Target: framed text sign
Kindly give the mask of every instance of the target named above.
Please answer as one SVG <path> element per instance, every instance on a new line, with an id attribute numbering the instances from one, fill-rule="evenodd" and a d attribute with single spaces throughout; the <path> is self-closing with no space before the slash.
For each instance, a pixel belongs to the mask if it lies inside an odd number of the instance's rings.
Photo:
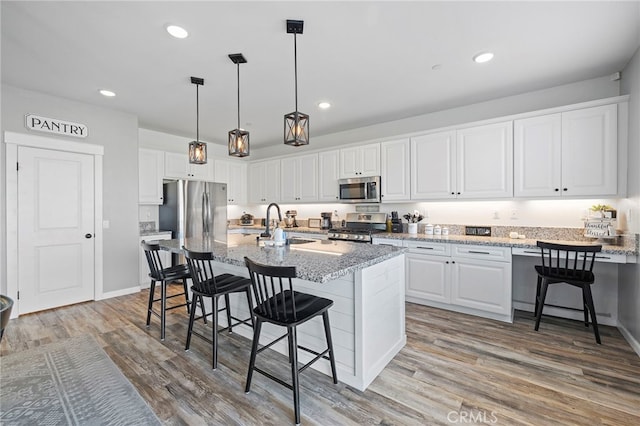
<path id="1" fill-rule="evenodd" d="M 25 124 L 27 128 L 31 130 L 57 134 L 68 136 L 83 138 L 87 137 L 88 129 L 86 125 L 82 124 L 44 117 L 32 114 L 27 114 L 25 117 Z"/>

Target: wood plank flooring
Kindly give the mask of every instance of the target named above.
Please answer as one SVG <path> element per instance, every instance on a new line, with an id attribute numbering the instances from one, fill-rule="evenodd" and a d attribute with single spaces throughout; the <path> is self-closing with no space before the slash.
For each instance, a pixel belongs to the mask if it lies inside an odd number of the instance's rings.
<path id="1" fill-rule="evenodd" d="M 309 369 L 301 375 L 301 403 L 302 423 L 312 425 L 434 425 L 438 424 L 561 425 L 589 424 L 640 425 L 640 360 L 615 327 L 600 326 L 603 345 L 596 345 L 592 331 L 578 322 L 548 317 L 543 318 L 539 332 L 534 332 L 532 314 L 518 311 L 513 325 L 407 303 L 407 345 L 364 393 L 343 384 L 333 385 L 329 377 Z M 96 302 L 90 302 L 23 316 L 11 321 L 0 346 L 0 356 L 73 336 L 92 334 L 166 425 L 278 425 L 294 423 L 291 391 L 255 373 L 251 392 L 245 395 L 244 387 L 251 342 L 238 335 L 221 334 L 218 371 L 211 371 L 211 347 L 201 339 L 193 338 L 190 352 L 183 351 L 188 316 L 181 307 L 168 313 L 166 341 L 159 341 L 159 320 L 153 317 L 150 329 L 145 328 L 145 313 L 148 291 Z M 284 356 L 266 350 L 262 359 L 283 376 L 288 377 L 288 365 Z"/>

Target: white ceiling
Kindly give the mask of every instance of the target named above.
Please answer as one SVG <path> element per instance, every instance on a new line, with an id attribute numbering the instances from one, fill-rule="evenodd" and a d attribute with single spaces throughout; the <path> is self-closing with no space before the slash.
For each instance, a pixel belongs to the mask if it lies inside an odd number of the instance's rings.
<path id="1" fill-rule="evenodd" d="M 298 36 L 299 109 L 311 116 L 311 145 L 316 136 L 611 74 L 623 69 L 640 44 L 640 1 L 538 2 L 428 2 L 312 1 L 278 2 L 263 1 L 137 2 L 15 2 L 1 1 L 2 83 L 136 114 L 141 127 L 195 138 L 196 118 L 195 86 L 190 83 L 190 75 L 206 79 L 200 90 L 200 140 L 225 143 L 228 131 L 236 127 L 236 67 L 226 55 L 242 52 L 249 62 L 240 66 L 242 127 L 250 131 L 253 149 L 283 143 L 283 114 L 294 111 L 293 36 L 285 31 L 285 19 L 304 19 L 304 34 Z M 170 23 L 184 26 L 191 35 L 183 41 L 170 37 L 163 28 Z M 495 52 L 495 60 L 481 65 L 471 62 L 472 55 L 485 50 Z M 106 98 L 97 93 L 102 87 L 117 92 L 116 98 Z M 318 101 L 331 101 L 333 108 L 323 111 L 317 108 Z"/>

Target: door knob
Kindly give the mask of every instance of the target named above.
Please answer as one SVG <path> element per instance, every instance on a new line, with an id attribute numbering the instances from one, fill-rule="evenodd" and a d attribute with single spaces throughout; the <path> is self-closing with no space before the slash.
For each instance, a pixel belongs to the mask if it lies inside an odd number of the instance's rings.
<path id="1" fill-rule="evenodd" d="M 92 238 L 92 234 L 91 233 L 87 233 L 86 235 L 85 233 L 85 238 L 89 239 Z"/>

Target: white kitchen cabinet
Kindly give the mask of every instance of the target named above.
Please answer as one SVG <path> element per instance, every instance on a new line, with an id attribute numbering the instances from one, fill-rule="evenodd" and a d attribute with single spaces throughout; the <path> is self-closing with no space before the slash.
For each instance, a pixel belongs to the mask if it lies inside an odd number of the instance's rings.
<path id="1" fill-rule="evenodd" d="M 561 159 L 561 133 L 562 125 L 561 113 L 541 116 L 514 121 L 514 196 L 519 197 L 534 197 L 538 196 L 551 197 L 560 196 L 562 192 L 561 173 L 562 168 Z"/>
<path id="2" fill-rule="evenodd" d="M 280 194 L 280 160 L 269 160 L 267 161 L 253 162 L 248 165 L 248 197 L 250 203 L 261 204 L 275 202 L 280 202 L 281 197 Z"/>
<path id="3" fill-rule="evenodd" d="M 164 174 L 166 178 L 187 179 L 209 181 L 213 181 L 214 174 L 212 169 L 211 160 L 206 164 L 190 164 L 188 158 L 187 154 L 169 152 L 165 152 L 165 169 Z"/>
<path id="4" fill-rule="evenodd" d="M 318 201 L 335 202 L 339 200 L 338 182 L 339 176 L 339 150 L 318 152 Z"/>
<path id="5" fill-rule="evenodd" d="M 484 312 L 494 313 L 507 318 L 511 317 L 512 294 L 512 268 L 510 248 L 455 245 L 453 249 L 451 260 L 451 301 L 453 305 L 465 307 Z"/>
<path id="6" fill-rule="evenodd" d="M 511 198 L 513 194 L 513 130 L 512 121 L 504 122 L 456 130 L 456 198 L 463 199 Z"/>
<path id="7" fill-rule="evenodd" d="M 562 113 L 562 192 L 568 196 L 616 195 L 617 191 L 617 105 L 613 104 Z"/>
<path id="8" fill-rule="evenodd" d="M 372 144 L 340 149 L 340 165 L 339 174 L 340 178 L 350 178 L 359 177 L 380 176 L 380 143 Z"/>
<path id="9" fill-rule="evenodd" d="M 410 146 L 408 138 L 380 143 L 381 157 L 381 196 L 383 202 L 396 201 L 409 201 L 411 196 L 410 191 Z"/>
<path id="10" fill-rule="evenodd" d="M 410 183 L 411 199 L 447 199 L 456 198 L 456 136 L 455 131 L 448 131 L 412 137 L 410 145 L 411 176 Z"/>
<path id="11" fill-rule="evenodd" d="M 617 104 L 596 107 L 517 120 L 514 123 L 514 196 L 519 197 L 603 196 L 617 194 Z"/>
<path id="12" fill-rule="evenodd" d="M 283 203 L 300 202 L 310 202 L 318 200 L 318 154 L 309 154 L 300 156 L 281 159 L 281 175 L 280 198 Z"/>
<path id="13" fill-rule="evenodd" d="M 245 162 L 239 161 L 215 160 L 214 168 L 215 170 L 215 182 L 226 183 L 227 187 L 228 205 L 232 205 L 245 204 L 247 200 L 247 165 Z"/>
<path id="14" fill-rule="evenodd" d="M 170 233 L 163 234 L 142 236 L 139 237 L 139 283 L 141 288 L 149 288 L 151 280 L 148 274 L 150 272 L 145 253 L 141 245 L 142 241 L 151 242 L 149 241 L 168 240 L 172 238 Z M 171 252 L 163 250 L 159 251 L 161 261 L 164 268 L 172 266 L 172 259 Z"/>
<path id="15" fill-rule="evenodd" d="M 512 292 L 511 287 L 511 248 L 467 245 L 414 241 L 409 240 L 404 243 L 410 249 L 405 256 L 406 277 L 406 296 L 408 301 L 505 321 L 511 321 Z"/>
<path id="16" fill-rule="evenodd" d="M 163 204 L 163 189 L 164 165 L 164 152 L 155 150 L 145 149 L 139 149 L 139 156 L 138 160 L 139 170 L 139 204 L 155 205 L 159 205 Z"/>

